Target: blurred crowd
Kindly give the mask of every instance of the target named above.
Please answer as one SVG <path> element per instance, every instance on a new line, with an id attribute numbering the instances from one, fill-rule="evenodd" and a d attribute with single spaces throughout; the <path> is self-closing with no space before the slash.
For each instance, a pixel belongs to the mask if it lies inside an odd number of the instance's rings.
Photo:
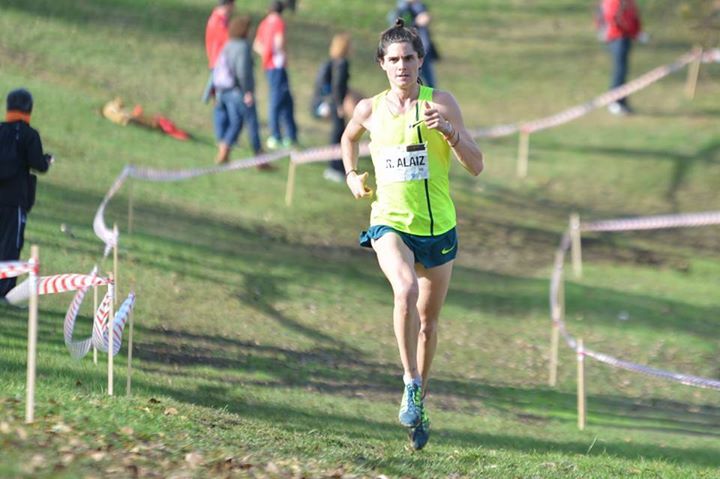
<path id="1" fill-rule="evenodd" d="M 290 0 L 274 0 L 269 3 L 266 15 L 258 24 L 252 37 L 250 33 L 253 28 L 251 16 L 235 11 L 235 0 L 220 0 L 212 11 L 206 25 L 205 43 L 209 72 L 209 77 L 203 95 L 203 101 L 214 103 L 213 121 L 217 146 L 216 163 L 221 164 L 229 161 L 231 150 L 237 143 L 242 130 L 246 129 L 249 143 L 256 155 L 268 150 L 295 147 L 298 143 L 298 128 L 295 118 L 295 104 L 288 72 L 287 27 L 283 14 L 287 11 L 295 12 L 298 2 Z M 351 35 L 347 32 L 339 32 L 329 39 L 328 57 L 319 64 L 310 107 L 312 116 L 330 123 L 329 144 L 338 144 L 347 121 L 362 95 L 350 87 L 350 57 L 352 45 Z M 439 54 L 430 32 L 431 16 L 425 4 L 418 0 L 398 0 L 387 16 L 388 24 L 393 24 L 396 18 L 402 18 L 417 30 L 427 54 L 421 73 L 423 84 L 432 87 L 437 85 L 433 63 L 439 59 Z M 268 85 L 267 112 L 269 134 L 263 143 L 258 123 L 254 52 L 257 56 Z M 339 158 L 329 162 L 323 176 L 330 181 L 344 182 L 343 163 Z M 272 169 L 271 165 L 265 164 L 258 168 Z"/>

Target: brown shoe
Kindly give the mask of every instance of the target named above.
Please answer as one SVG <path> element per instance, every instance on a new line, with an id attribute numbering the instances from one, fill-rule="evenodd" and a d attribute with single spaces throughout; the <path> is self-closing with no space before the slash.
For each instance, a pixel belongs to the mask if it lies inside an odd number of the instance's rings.
<path id="1" fill-rule="evenodd" d="M 222 143 L 218 143 L 218 152 L 215 159 L 215 164 L 222 164 L 227 163 L 229 159 L 230 149 L 229 145 Z"/>

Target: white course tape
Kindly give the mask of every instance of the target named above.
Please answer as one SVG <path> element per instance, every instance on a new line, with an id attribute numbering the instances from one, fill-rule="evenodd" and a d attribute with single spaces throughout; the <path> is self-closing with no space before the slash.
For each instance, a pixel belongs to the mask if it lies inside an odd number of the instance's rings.
<path id="1" fill-rule="evenodd" d="M 716 48 L 703 52 L 701 60 L 704 63 L 720 63 L 720 48 Z"/>
<path id="2" fill-rule="evenodd" d="M 532 133 L 564 124 L 581 117 L 596 109 L 603 107 L 639 90 L 643 89 L 698 59 L 705 62 L 720 61 L 720 50 L 715 50 L 704 52 L 694 50 L 682 55 L 672 63 L 658 67 L 631 81 L 621 86 L 604 93 L 582 104 L 571 107 L 554 115 L 530 121 L 471 130 L 470 133 L 473 138 L 494 138 L 511 135 L 521 131 L 528 133 Z"/>
<path id="3" fill-rule="evenodd" d="M 296 164 L 301 164 L 324 161 L 328 161 L 341 158 L 342 154 L 340 145 L 329 145 L 327 146 L 316 147 L 300 151 L 293 151 L 291 155 L 291 161 Z M 370 154 L 369 142 L 363 142 L 359 144 L 359 156 L 369 156 Z"/>
<path id="4" fill-rule="evenodd" d="M 235 160 L 223 165 L 183 170 L 163 170 L 148 168 L 131 166 L 129 169 L 129 176 L 136 179 L 158 182 L 165 182 L 180 181 L 194 178 L 210 174 L 215 174 L 230 171 L 249 168 L 273 162 L 288 156 L 292 153 L 288 149 L 239 160 Z"/>
<path id="5" fill-rule="evenodd" d="M 93 221 L 93 229 L 96 235 L 104 242 L 105 246 L 104 257 L 106 257 L 118 241 L 117 235 L 110 229 L 106 225 L 104 219 L 104 212 L 107 205 L 110 200 L 120 188 L 131 171 L 133 166 L 129 165 L 124 168 L 107 193 L 99 206 Z"/>
<path id="6" fill-rule="evenodd" d="M 93 225 L 94 233 L 105 243 L 104 257 L 107 257 L 118 241 L 117 235 L 106 225 L 104 217 L 105 209 L 110 200 L 122 186 L 128 177 L 142 180 L 158 182 L 168 182 L 185 180 L 205 175 L 248 168 L 272 162 L 288 156 L 289 150 L 280 151 L 240 160 L 234 160 L 225 165 L 222 165 L 184 170 L 163 170 L 126 165 L 115 181 L 99 206 L 94 218 Z"/>
<path id="7" fill-rule="evenodd" d="M 591 223 L 581 224 L 580 231 L 622 231 L 656 229 L 676 227 L 694 227 L 720 224 L 720 212 L 701 213 L 670 215 L 663 215 L 630 219 L 600 221 Z M 614 367 L 673 381 L 686 385 L 717 390 L 720 390 L 720 380 L 713 379 L 673 372 L 616 358 L 606 354 L 594 351 L 585 347 L 584 355 Z M 567 330 L 561 314 L 562 307 L 559 302 L 559 294 L 563 276 L 565 256 L 571 245 L 570 232 L 566 231 L 563 236 L 556 252 L 550 284 L 549 298 L 552 323 L 557 325 L 561 334 L 570 348 L 576 351 L 577 341 Z"/>
<path id="8" fill-rule="evenodd" d="M 592 99 L 583 104 L 575 106 L 551 116 L 521 124 L 520 129 L 529 133 L 535 132 L 564 124 L 583 116 L 595 109 L 606 106 L 624 97 L 643 89 L 670 74 L 681 69 L 693 61 L 701 58 L 701 52 L 697 50 L 684 54 L 671 64 L 660 66 L 629 82 Z"/>
<path id="9" fill-rule="evenodd" d="M 614 220 L 599 221 L 580 224 L 580 231 L 600 232 L 640 230 L 706 226 L 720 224 L 720 211 L 708 212 L 686 214 L 662 215 Z"/>

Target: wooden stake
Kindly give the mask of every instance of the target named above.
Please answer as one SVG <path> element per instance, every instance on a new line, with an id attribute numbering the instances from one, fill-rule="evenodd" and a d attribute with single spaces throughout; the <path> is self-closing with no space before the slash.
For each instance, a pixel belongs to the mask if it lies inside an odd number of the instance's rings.
<path id="1" fill-rule="evenodd" d="M 114 305 L 116 293 L 113 282 L 113 274 L 109 273 L 109 278 L 111 282 L 108 286 L 111 294 L 110 310 L 108 316 L 107 326 L 108 330 L 108 395 L 112 397 L 113 393 L 114 377 L 113 378 L 114 369 L 112 349 L 113 349 L 114 331 L 114 322 L 115 310 Z"/>
<path id="2" fill-rule="evenodd" d="M 128 209 L 128 217 L 127 221 L 128 221 L 127 233 L 131 235 L 133 230 L 134 210 L 134 183 L 130 182 L 129 186 Z"/>
<path id="3" fill-rule="evenodd" d="M 126 395 L 130 396 L 131 394 L 132 361 L 133 345 L 133 312 L 134 311 L 130 310 L 129 315 L 129 328 L 128 337 L 127 372 Z"/>
<path id="4" fill-rule="evenodd" d="M 571 237 L 571 252 L 574 277 L 578 278 L 582 278 L 582 257 L 581 242 L 580 219 L 577 213 L 570 214 L 570 224 L 569 229 Z"/>
<path id="5" fill-rule="evenodd" d="M 696 59 L 691 62 L 688 67 L 688 74 L 686 82 L 685 92 L 687 99 L 694 100 L 697 85 L 701 63 L 702 53 L 702 48 L 696 47 L 695 51 L 699 53 Z"/>
<path id="6" fill-rule="evenodd" d="M 530 134 L 525 131 L 521 131 L 519 137 L 518 161 L 517 166 L 517 176 L 521 178 L 526 178 L 528 171 L 529 141 Z"/>
<path id="7" fill-rule="evenodd" d="M 552 313 L 551 347 L 550 354 L 549 377 L 549 385 L 553 388 L 556 384 L 557 380 L 558 358 L 560 324 L 564 319 L 564 313 L 565 309 L 564 300 L 564 274 L 559 283 L 555 307 Z M 562 255 L 562 252 L 558 252 L 557 255 Z"/>
<path id="8" fill-rule="evenodd" d="M 116 239 L 115 244 L 113 248 L 113 273 L 114 285 L 113 306 L 117 306 L 117 299 L 120 294 L 118 286 L 118 260 L 119 238 L 119 233 L 118 228 L 116 222 L 113 226 L 113 234 Z"/>
<path id="9" fill-rule="evenodd" d="M 93 288 L 93 311 L 92 315 L 93 321 L 94 326 L 95 317 L 98 307 L 98 288 L 96 284 Z M 93 365 L 97 365 L 98 358 L 97 349 L 93 343 Z"/>
<path id="10" fill-rule="evenodd" d="M 286 191 L 285 202 L 287 207 L 291 206 L 294 194 L 295 182 L 296 164 L 292 160 L 292 156 L 289 161 L 288 178 L 287 182 Z"/>
<path id="11" fill-rule="evenodd" d="M 584 430 L 586 422 L 586 403 L 585 398 L 584 363 L 584 348 L 582 339 L 577 339 L 577 400 L 578 416 L 578 427 L 580 431 Z"/>
<path id="12" fill-rule="evenodd" d="M 30 262 L 33 267 L 29 275 L 29 282 L 30 292 L 28 318 L 28 344 L 27 367 L 26 390 L 26 406 L 25 423 L 32 423 L 34 419 L 35 390 L 36 368 L 37 340 L 38 318 L 38 276 L 39 254 L 38 246 L 32 244 Z"/>

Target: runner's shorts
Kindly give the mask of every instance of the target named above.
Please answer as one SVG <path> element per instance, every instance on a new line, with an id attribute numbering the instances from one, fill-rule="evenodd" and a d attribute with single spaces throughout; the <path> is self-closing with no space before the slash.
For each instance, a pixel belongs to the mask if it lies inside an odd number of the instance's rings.
<path id="1" fill-rule="evenodd" d="M 420 263 L 426 268 L 436 267 L 455 259 L 458 249 L 458 244 L 456 231 L 455 227 L 443 234 L 434 236 L 422 236 L 401 232 L 388 226 L 382 225 L 376 225 L 370 227 L 367 231 L 363 231 L 360 235 L 359 241 L 361 246 L 368 247 L 372 247 L 372 240 L 376 240 L 388 233 L 394 233 L 398 235 L 404 243 L 414 254 L 415 263 Z"/>

